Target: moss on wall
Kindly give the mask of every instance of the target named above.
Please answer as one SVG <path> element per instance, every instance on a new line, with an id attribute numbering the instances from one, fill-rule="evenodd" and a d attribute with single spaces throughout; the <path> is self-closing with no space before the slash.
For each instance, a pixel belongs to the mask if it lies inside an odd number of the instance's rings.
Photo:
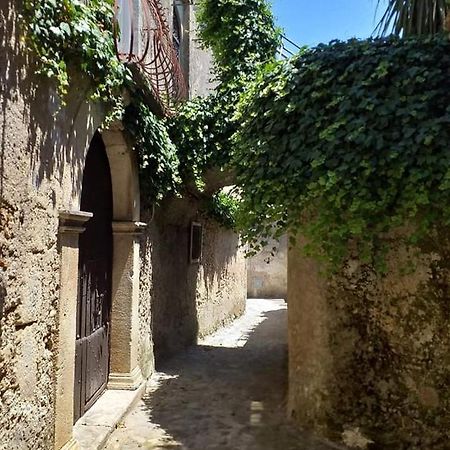
<path id="1" fill-rule="evenodd" d="M 341 441 L 354 448 L 409 450 L 448 449 L 450 440 L 450 295 L 450 259 L 448 233 L 441 233 L 439 238 L 427 243 L 426 247 L 411 249 L 397 246 L 395 236 L 390 240 L 389 271 L 386 276 L 380 276 L 369 266 L 362 264 L 356 259 L 350 259 L 338 274 L 325 278 L 316 262 L 304 257 L 296 250 L 291 251 L 289 259 L 289 324 L 291 357 L 289 408 L 291 413 L 301 425 L 309 427 L 335 441 Z"/>

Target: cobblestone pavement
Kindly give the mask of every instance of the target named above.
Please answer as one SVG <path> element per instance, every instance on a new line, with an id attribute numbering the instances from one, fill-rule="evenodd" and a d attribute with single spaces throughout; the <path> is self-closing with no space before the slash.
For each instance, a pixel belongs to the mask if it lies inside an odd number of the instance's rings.
<path id="1" fill-rule="evenodd" d="M 196 346 L 165 363 L 151 381 L 147 394 L 112 435 L 106 450 L 141 450 L 154 449 L 199 450 L 326 450 L 334 448 L 318 442 L 286 424 L 286 406 L 285 401 L 287 366 L 287 311 L 284 301 L 268 300 L 249 300 L 246 314 L 231 325 L 204 339 Z"/>

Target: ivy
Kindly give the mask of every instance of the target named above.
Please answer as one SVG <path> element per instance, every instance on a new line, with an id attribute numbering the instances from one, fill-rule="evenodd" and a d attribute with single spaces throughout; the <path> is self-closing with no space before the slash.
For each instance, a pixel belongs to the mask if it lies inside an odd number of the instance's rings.
<path id="1" fill-rule="evenodd" d="M 215 194 L 206 202 L 205 209 L 206 213 L 217 222 L 224 227 L 232 230 L 236 230 L 236 217 L 239 206 L 239 200 L 231 193 L 221 191 Z"/>
<path id="2" fill-rule="evenodd" d="M 24 15 L 27 45 L 38 58 L 38 66 L 37 73 L 56 80 L 58 92 L 63 100 L 67 94 L 71 79 L 71 74 L 80 73 L 90 81 L 91 89 L 88 96 L 92 99 L 100 100 L 110 107 L 121 93 L 124 83 L 131 80 L 131 75 L 128 69 L 116 58 L 113 33 L 114 13 L 113 6 L 114 0 L 91 0 L 87 3 L 80 0 L 24 0 Z"/>
<path id="3" fill-rule="evenodd" d="M 347 256 L 350 241 L 356 244 L 363 258 L 369 259 L 380 252 L 382 237 L 391 230 L 409 224 L 415 231 L 411 238 L 418 239 L 433 232 L 433 227 L 449 225 L 450 155 L 448 149 L 450 129 L 449 41 L 442 37 L 400 40 L 396 39 L 338 42 L 304 51 L 293 60 L 283 63 L 274 61 L 280 37 L 267 0 L 201 0 L 199 4 L 200 35 L 204 46 L 213 49 L 217 90 L 207 97 L 186 102 L 174 118 L 163 121 L 156 118 L 137 91 L 129 69 L 118 61 L 113 47 L 113 0 L 92 0 L 87 3 L 77 0 L 24 0 L 24 20 L 28 45 L 38 57 L 38 72 L 57 81 L 58 91 L 63 98 L 67 94 L 73 74 L 80 73 L 90 82 L 90 98 L 101 102 L 123 120 L 134 141 L 141 167 L 141 183 L 148 198 L 157 200 L 167 193 L 180 191 L 180 179 L 187 183 L 193 179 L 200 185 L 204 171 L 211 167 L 228 167 L 234 169 L 243 192 L 239 223 L 247 242 L 254 246 L 269 236 L 301 232 L 308 237 L 310 252 L 335 264 Z M 211 200 L 214 211 L 235 211 L 221 194 Z M 123 111 L 122 92 L 124 87 L 134 94 L 132 102 Z"/>
<path id="4" fill-rule="evenodd" d="M 236 151 L 233 159 L 239 183 L 243 191 L 243 205 L 239 221 L 244 230 L 244 240 L 255 246 L 261 238 L 290 232 L 293 236 L 300 232 L 310 240 L 306 251 L 335 265 L 348 255 L 349 243 L 353 241 L 365 261 L 382 254 L 382 239 L 389 231 L 407 226 L 412 230 L 411 238 L 415 240 L 432 235 L 436 227 L 450 225 L 450 42 L 445 37 L 336 42 L 305 51 L 291 61 L 279 64 L 270 71 L 262 74 L 242 101 L 237 119 L 242 125 L 235 136 Z"/>
<path id="5" fill-rule="evenodd" d="M 37 73 L 56 81 L 57 89 L 63 103 L 74 76 L 81 74 L 86 78 L 90 87 L 87 96 L 94 101 L 101 102 L 108 113 L 104 125 L 106 126 L 115 120 L 122 120 L 128 133 L 132 139 L 139 161 L 141 185 L 146 201 L 160 201 L 165 194 L 178 192 L 180 180 L 178 172 L 179 162 L 174 145 L 169 137 L 164 123 L 152 113 L 143 96 L 139 94 L 129 68 L 118 60 L 115 49 L 113 28 L 114 20 L 114 0 L 91 0 L 87 2 L 76 0 L 25 0 L 23 17 L 26 40 L 28 47 L 37 57 L 38 68 Z M 123 94 L 125 87 L 133 96 L 132 102 L 125 108 Z"/>
<path id="6" fill-rule="evenodd" d="M 146 202 L 157 202 L 170 193 L 178 193 L 181 180 L 179 174 L 179 160 L 176 148 L 169 136 L 163 121 L 157 118 L 139 95 L 135 95 L 132 101 L 125 109 L 122 121 L 126 129 L 133 139 L 134 148 L 138 155 L 139 159 L 141 190 L 144 194 Z"/>
<path id="7" fill-rule="evenodd" d="M 265 0 L 201 0 L 198 5 L 197 14 L 201 42 L 204 47 L 211 49 L 214 57 L 214 77 L 216 84 L 215 91 L 205 98 L 196 98 L 181 106 L 177 114 L 169 123 L 169 131 L 173 141 L 177 143 L 180 158 L 182 175 L 185 180 L 194 180 L 198 184 L 202 184 L 202 175 L 206 169 L 213 167 L 225 167 L 229 164 L 233 150 L 232 137 L 240 124 L 233 119 L 241 95 L 245 92 L 251 80 L 268 64 L 273 63 L 280 41 L 280 32 L 276 27 L 269 3 Z"/>
<path id="8" fill-rule="evenodd" d="M 257 66 L 273 60 L 280 45 L 281 34 L 279 29 L 275 26 L 274 19 L 270 4 L 265 0 L 200 0 L 197 13 L 199 25 L 199 31 L 203 44 L 212 50 L 214 56 L 216 73 L 219 83 L 226 85 L 226 89 L 233 89 L 242 84 L 242 79 L 253 79 Z"/>
<path id="9" fill-rule="evenodd" d="M 218 87 L 216 91 L 206 98 L 197 98 L 181 106 L 177 116 L 164 121 L 157 119 L 146 104 L 142 96 L 134 95 L 132 103 L 124 109 L 122 94 L 124 87 L 134 94 L 137 89 L 129 69 L 116 58 L 113 29 L 114 17 L 113 0 L 93 0 L 86 2 L 79 0 L 24 0 L 24 30 L 28 46 L 37 57 L 37 73 L 55 80 L 63 104 L 74 76 L 80 74 L 89 81 L 89 98 L 101 102 L 109 112 L 107 123 L 123 118 L 125 127 L 133 139 L 140 163 L 141 175 L 141 185 L 147 199 L 160 200 L 163 195 L 179 191 L 181 179 L 187 184 L 194 180 L 200 188 L 204 171 L 211 167 L 223 167 L 229 162 L 232 151 L 231 137 L 235 131 L 237 124 L 232 120 L 239 97 L 257 67 L 274 58 L 279 41 L 279 31 L 275 28 L 272 14 L 266 0 L 202 0 L 199 5 L 200 32 L 204 46 L 212 48 L 215 58 L 215 76 Z"/>

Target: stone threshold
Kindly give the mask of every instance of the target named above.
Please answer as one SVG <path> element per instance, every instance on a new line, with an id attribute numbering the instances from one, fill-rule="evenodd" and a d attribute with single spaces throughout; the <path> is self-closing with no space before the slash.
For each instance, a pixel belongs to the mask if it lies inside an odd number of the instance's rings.
<path id="1" fill-rule="evenodd" d="M 101 450 L 106 444 L 110 436 L 124 418 L 141 398 L 145 391 L 145 383 L 142 383 L 139 388 L 133 391 L 127 390 L 106 390 L 98 400 L 85 415 L 78 420 L 74 426 L 73 433 L 74 437 L 78 444 L 80 450 Z"/>

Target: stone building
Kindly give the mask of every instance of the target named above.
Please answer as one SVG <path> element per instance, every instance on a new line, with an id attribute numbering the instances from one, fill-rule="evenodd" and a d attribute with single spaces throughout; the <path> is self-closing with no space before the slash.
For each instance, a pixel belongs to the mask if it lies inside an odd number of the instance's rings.
<path id="1" fill-rule="evenodd" d="M 0 450 L 78 448 L 73 433 L 74 422 L 93 405 L 105 389 L 122 391 L 138 389 L 154 371 L 155 361 L 195 342 L 199 335 L 206 334 L 244 311 L 246 294 L 246 265 L 242 254 L 237 248 L 238 236 L 201 215 L 197 199 L 169 199 L 157 208 L 142 208 L 136 157 L 121 124 L 99 132 L 105 113 L 100 105 L 86 101 L 86 88 L 82 80 L 68 93 L 66 106 L 62 106 L 51 82 L 34 75 L 29 58 L 23 47 L 19 19 L 22 1 L 5 0 L 0 3 L 0 103 Z M 198 47 L 195 31 L 195 7 L 191 2 L 164 0 L 165 13 L 179 42 L 179 55 L 190 95 L 205 94 L 209 88 L 210 55 Z"/>
<path id="2" fill-rule="evenodd" d="M 278 242 L 274 240 L 268 243 L 264 249 L 256 255 L 248 259 L 247 265 L 248 293 L 248 298 L 287 299 L 287 273 L 288 251 L 288 241 L 287 236 L 283 236 Z"/>

